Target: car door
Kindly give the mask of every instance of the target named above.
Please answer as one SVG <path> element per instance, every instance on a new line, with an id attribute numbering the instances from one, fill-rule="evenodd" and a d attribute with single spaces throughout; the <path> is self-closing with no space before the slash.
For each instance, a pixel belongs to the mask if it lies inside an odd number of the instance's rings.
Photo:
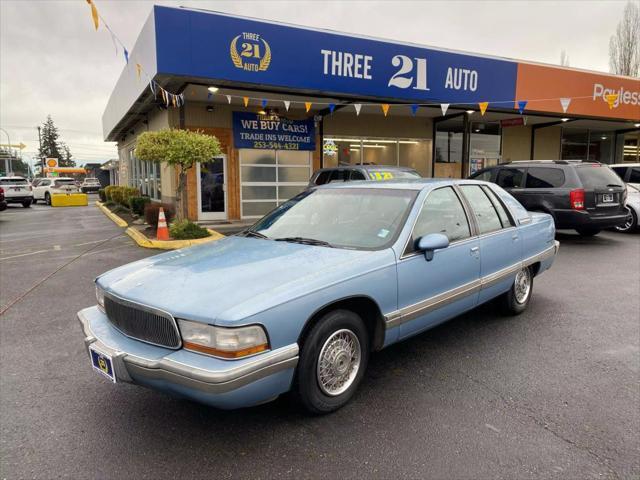
<path id="1" fill-rule="evenodd" d="M 467 211 L 455 190 L 451 186 L 436 189 L 430 192 L 424 201 L 405 249 L 397 265 L 398 279 L 398 304 L 397 321 L 400 325 L 400 338 L 404 338 L 448 319 L 474 307 L 477 303 L 480 270 L 479 241 L 474 235 Z M 415 248 L 420 237 L 433 233 L 443 233 L 449 238 L 450 244 L 447 248 L 436 251 L 431 261 L 427 261 L 424 254 Z"/>
<path id="2" fill-rule="evenodd" d="M 496 194 L 487 186 L 467 184 L 459 186 L 472 211 L 479 233 L 481 289 L 479 295 L 478 302 L 482 303 L 509 289 L 519 269 L 522 258 L 522 242 L 514 220 Z"/>
<path id="3" fill-rule="evenodd" d="M 37 186 L 33 188 L 33 192 L 34 198 L 35 199 L 39 200 L 44 199 L 44 193 L 49 185 L 51 184 L 51 180 L 49 179 L 44 179 L 39 182 Z"/>

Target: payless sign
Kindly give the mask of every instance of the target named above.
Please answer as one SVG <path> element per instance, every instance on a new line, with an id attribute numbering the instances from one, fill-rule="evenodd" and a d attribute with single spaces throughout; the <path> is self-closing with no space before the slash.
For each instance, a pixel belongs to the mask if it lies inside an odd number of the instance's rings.
<path id="1" fill-rule="evenodd" d="M 276 119 L 271 117 L 248 112 L 233 112 L 233 126 L 234 148 L 286 150 L 315 150 L 315 127 L 313 119 L 301 120 L 292 120 L 280 117 Z"/>
<path id="2" fill-rule="evenodd" d="M 480 99 L 488 101 L 515 97 L 517 63 L 509 61 L 442 51 L 421 47 L 252 20 L 213 13 L 154 6 L 158 72 L 194 76 L 227 81 L 337 94 L 367 96 L 418 102 L 433 100 L 452 103 L 475 103 Z"/>

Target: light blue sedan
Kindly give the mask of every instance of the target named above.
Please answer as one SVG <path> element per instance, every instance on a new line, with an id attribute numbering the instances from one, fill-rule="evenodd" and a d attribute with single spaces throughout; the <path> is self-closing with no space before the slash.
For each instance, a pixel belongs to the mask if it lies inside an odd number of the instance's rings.
<path id="1" fill-rule="evenodd" d="M 96 278 L 97 305 L 78 313 L 93 369 L 113 382 L 130 382 L 179 395 L 220 408 L 239 408 L 266 402 L 292 390 L 307 409 L 317 414 L 335 411 L 350 400 L 364 376 L 370 353 L 424 331 L 497 297 L 504 311 L 511 314 L 522 313 L 530 302 L 534 278 L 552 266 L 558 247 L 553 220 L 548 214 L 527 212 L 515 199 L 496 185 L 478 181 L 436 179 L 400 182 L 332 184 L 307 191 L 278 207 L 245 232 L 211 244 L 166 253 L 119 267 Z"/>

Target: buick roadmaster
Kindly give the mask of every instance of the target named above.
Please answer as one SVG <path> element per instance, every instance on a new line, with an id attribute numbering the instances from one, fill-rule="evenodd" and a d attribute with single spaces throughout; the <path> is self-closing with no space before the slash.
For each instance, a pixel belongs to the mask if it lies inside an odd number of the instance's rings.
<path id="1" fill-rule="evenodd" d="M 217 242 L 157 255 L 112 270 L 96 278 L 97 305 L 78 313 L 92 367 L 112 382 L 129 382 L 182 396 L 219 408 L 236 408 L 265 403 L 290 390 L 311 413 L 327 413 L 346 405 L 363 379 L 371 353 L 424 331 L 494 298 L 508 314 L 524 312 L 531 299 L 535 279 L 552 265 L 558 248 L 552 216 L 528 211 L 500 186 L 482 181 L 423 179 L 414 181 L 332 183 L 306 191 L 275 209 L 245 231 Z"/>

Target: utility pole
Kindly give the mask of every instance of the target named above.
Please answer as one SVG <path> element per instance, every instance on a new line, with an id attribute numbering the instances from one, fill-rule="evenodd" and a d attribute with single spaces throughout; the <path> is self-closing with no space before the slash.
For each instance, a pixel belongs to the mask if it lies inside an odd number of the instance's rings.
<path id="1" fill-rule="evenodd" d="M 41 133 L 41 127 L 37 126 L 38 133 L 39 147 L 39 155 L 43 154 L 42 153 Z M 40 157 L 41 169 L 41 176 L 44 177 L 44 157 Z"/>

